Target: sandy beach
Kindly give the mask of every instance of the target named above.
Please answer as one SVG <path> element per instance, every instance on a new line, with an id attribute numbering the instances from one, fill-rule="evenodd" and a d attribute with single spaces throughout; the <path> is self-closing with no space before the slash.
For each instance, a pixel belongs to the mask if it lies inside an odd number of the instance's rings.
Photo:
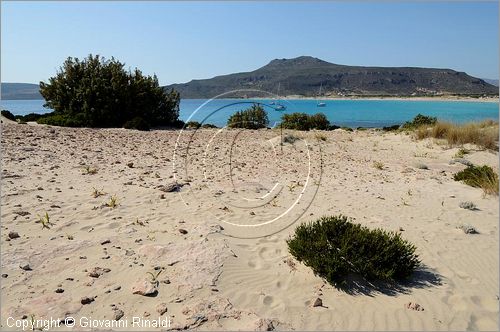
<path id="1" fill-rule="evenodd" d="M 417 141 L 410 135 L 371 131 L 285 132 L 288 138 L 281 151 L 279 130 L 155 130 L 148 132 L 120 129 L 87 129 L 18 124 L 2 119 L 2 182 L 1 303 L 2 329 L 15 330 L 7 325 L 19 320 L 74 317 L 75 327 L 61 325 L 53 330 L 159 330 L 150 326 L 132 326 L 132 316 L 147 320 L 170 319 L 160 330 L 195 329 L 212 330 L 492 330 L 498 329 L 499 297 L 498 196 L 484 196 L 482 191 L 453 180 L 453 174 L 465 168 L 460 162 L 450 163 L 458 149 L 430 139 Z M 289 255 L 286 242 L 297 225 L 325 215 L 347 215 L 364 226 L 395 231 L 416 245 L 422 265 L 410 282 L 392 288 L 348 294 L 331 286 Z M 498 154 L 469 147 L 472 151 L 465 158 L 475 164 L 486 164 L 498 171 Z M 128 326 L 108 328 L 84 325 L 81 317 L 98 321 L 128 322 Z M 471 224 L 480 234 L 466 234 L 456 227 Z M 461 202 L 472 201 L 478 208 L 473 211 L 459 207 Z M 312 306 L 318 297 L 323 305 Z M 47 213 L 49 221 L 38 222 Z"/>

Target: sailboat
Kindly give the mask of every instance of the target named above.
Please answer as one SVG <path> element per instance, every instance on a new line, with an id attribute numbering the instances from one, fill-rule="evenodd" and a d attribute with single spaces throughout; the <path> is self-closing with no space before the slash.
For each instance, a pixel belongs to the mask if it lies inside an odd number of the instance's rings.
<path id="1" fill-rule="evenodd" d="M 320 102 L 318 99 L 317 103 L 317 107 L 325 107 L 326 105 L 326 103 L 324 102 Z M 322 84 L 323 83 L 321 83 L 319 91 L 318 96 L 321 96 Z"/>
<path id="2" fill-rule="evenodd" d="M 286 108 L 285 106 L 279 103 L 275 102 L 271 102 L 271 105 L 277 105 L 274 108 L 277 110 L 285 110 Z M 279 97 L 280 84 L 279 82 L 277 92 L 277 96 Z"/>

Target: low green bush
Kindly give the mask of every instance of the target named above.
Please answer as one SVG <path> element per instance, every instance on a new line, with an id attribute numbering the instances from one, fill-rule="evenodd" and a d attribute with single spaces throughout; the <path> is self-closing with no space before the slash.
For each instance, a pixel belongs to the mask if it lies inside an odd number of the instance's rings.
<path id="1" fill-rule="evenodd" d="M 208 129 L 219 128 L 215 125 L 211 124 L 207 123 L 208 124 L 204 124 L 200 127 L 203 128 Z"/>
<path id="2" fill-rule="evenodd" d="M 485 194 L 493 194 L 498 195 L 499 191 L 499 183 L 498 174 L 490 167 L 486 165 L 482 166 L 474 166 L 472 165 L 454 175 L 454 181 L 461 181 L 466 184 L 470 186 L 483 189 Z"/>
<path id="3" fill-rule="evenodd" d="M 85 125 L 84 114 L 77 114 L 72 116 L 64 114 L 57 114 L 51 113 L 46 115 L 42 115 L 38 117 L 34 116 L 30 119 L 37 119 L 35 120 L 24 120 L 27 121 L 35 121 L 40 124 L 44 124 L 57 126 L 72 127 L 84 127 Z M 24 119 L 25 119 L 29 116 L 25 116 Z"/>
<path id="4" fill-rule="evenodd" d="M 424 125 L 431 126 L 435 125 L 437 121 L 436 117 L 421 115 L 423 114 L 417 114 L 412 121 L 408 121 L 404 123 L 402 127 L 405 129 L 415 129 Z"/>
<path id="5" fill-rule="evenodd" d="M 269 124 L 268 116 L 266 112 L 261 105 L 255 104 L 251 107 L 243 111 L 239 111 L 230 116 L 227 122 L 227 126 L 230 128 L 236 128 L 255 129 L 266 128 Z"/>
<path id="6" fill-rule="evenodd" d="M 348 275 L 355 274 L 366 280 L 381 280 L 385 281 L 402 280 L 410 277 L 415 270 L 420 264 L 416 251 L 416 247 L 402 238 L 398 233 L 390 232 L 379 229 L 372 230 L 366 227 L 351 222 L 346 216 L 339 216 L 323 217 L 316 221 L 298 226 L 295 231 L 294 236 L 287 240 L 289 251 L 297 260 L 312 268 L 314 273 L 323 278 L 336 287 L 341 288 L 348 287 Z"/>
<path id="7" fill-rule="evenodd" d="M 399 130 L 401 126 L 399 125 L 395 125 L 391 126 L 385 126 L 381 129 L 384 131 L 395 131 Z"/>
<path id="8" fill-rule="evenodd" d="M 7 119 L 12 121 L 16 121 L 16 118 L 15 117 L 10 111 L 6 110 L 1 110 L 1 115 L 5 117 Z"/>
<path id="9" fill-rule="evenodd" d="M 150 129 L 149 123 L 141 117 L 136 117 L 126 122 L 125 123 L 123 127 L 126 129 L 133 129 L 143 131 L 149 131 Z"/>
<path id="10" fill-rule="evenodd" d="M 307 131 L 312 129 L 325 130 L 330 129 L 330 124 L 326 116 L 322 113 L 318 113 L 311 115 L 304 113 L 297 113 L 283 114 L 281 124 L 285 129 L 289 129 Z"/>
<path id="11" fill-rule="evenodd" d="M 188 121 L 185 126 L 187 127 L 185 128 L 193 129 L 197 129 L 201 127 L 201 124 L 199 122 L 195 121 Z"/>

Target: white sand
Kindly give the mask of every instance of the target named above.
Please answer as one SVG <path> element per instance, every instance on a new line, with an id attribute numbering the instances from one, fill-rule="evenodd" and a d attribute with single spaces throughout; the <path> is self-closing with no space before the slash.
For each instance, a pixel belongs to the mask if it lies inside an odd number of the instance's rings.
<path id="1" fill-rule="evenodd" d="M 37 318 L 72 316 L 76 318 L 113 319 L 118 309 L 123 311 L 122 321 L 135 316 L 158 319 L 157 306 L 164 303 L 173 328 L 196 328 L 202 330 L 252 330 L 265 328 L 308 330 L 492 330 L 498 329 L 498 202 L 498 197 L 484 196 L 481 190 L 454 181 L 452 175 L 465 166 L 449 162 L 458 149 L 427 140 L 415 141 L 408 135 L 365 131 L 351 133 L 341 130 L 320 133 L 328 140 L 317 141 L 315 132 L 294 134 L 307 139 L 285 145 L 283 155 L 279 147 L 279 130 L 229 131 L 206 130 L 185 132 L 180 138 L 176 156 L 174 150 L 179 131 L 138 132 L 120 129 L 77 129 L 3 123 L 2 128 L 2 228 L 1 267 L 8 277 L 2 279 L 2 327 L 6 328 L 7 318 L 33 314 Z M 425 270 L 417 273 L 413 282 L 400 291 L 373 291 L 369 294 L 350 295 L 330 286 L 289 255 L 285 241 L 298 223 L 336 214 L 344 214 L 369 227 L 398 231 L 416 245 Z M 154 298 L 131 293 L 134 283 L 148 277 L 155 267 L 166 268 L 158 277 L 158 294 Z M 498 153 L 475 151 L 465 157 L 475 163 L 491 165 L 498 170 Z M 175 180 L 184 185 L 179 192 L 163 192 L 161 187 Z M 47 211 L 54 226 L 45 230 L 36 220 Z M 466 234 L 455 227 L 463 223 L 473 225 L 481 234 Z M 473 201 L 480 210 L 470 211 L 458 207 L 461 201 Z M 87 275 L 95 267 L 111 269 L 96 278 Z M 103 206 L 113 194 L 119 199 L 117 208 Z M 405 307 L 408 302 L 418 303 L 425 311 L 415 311 Z M 310 307 L 317 296 L 323 300 L 323 307 Z M 86 165 L 97 170 L 97 174 L 82 174 Z M 81 305 L 81 297 L 96 297 L 92 303 Z M 33 271 L 24 271 L 18 265 L 28 261 Z M 104 196 L 92 198 L 93 188 L 104 191 Z M 18 232 L 21 237 L 7 241 L 8 232 Z M 373 161 L 383 162 L 384 170 L 373 168 Z M 428 170 L 415 168 L 417 162 L 427 164 Z"/>

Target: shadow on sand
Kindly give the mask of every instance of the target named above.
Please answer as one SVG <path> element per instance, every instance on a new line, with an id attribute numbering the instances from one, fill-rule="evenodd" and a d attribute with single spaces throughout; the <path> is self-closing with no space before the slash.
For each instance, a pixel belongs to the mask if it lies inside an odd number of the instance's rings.
<path id="1" fill-rule="evenodd" d="M 368 281 L 357 276 L 350 276 L 348 279 L 346 284 L 339 289 L 351 295 L 362 295 L 373 296 L 380 293 L 390 296 L 394 296 L 400 294 L 407 294 L 411 293 L 412 289 L 424 288 L 438 286 L 442 284 L 442 276 L 433 271 L 425 266 L 422 266 L 415 271 L 410 279 L 404 281 L 394 282 L 382 282 L 378 281 L 372 282 Z"/>

